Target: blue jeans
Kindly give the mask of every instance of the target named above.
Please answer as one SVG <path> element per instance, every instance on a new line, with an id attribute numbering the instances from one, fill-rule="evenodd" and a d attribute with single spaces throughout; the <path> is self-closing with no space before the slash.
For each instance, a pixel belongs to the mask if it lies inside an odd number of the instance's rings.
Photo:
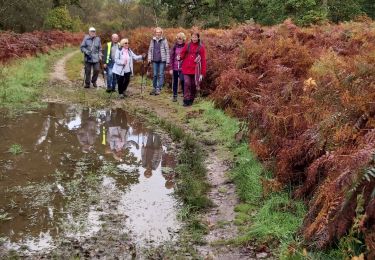
<path id="1" fill-rule="evenodd" d="M 107 74 L 107 89 L 115 90 L 116 88 L 117 79 L 115 75 L 114 75 L 112 71 L 114 64 L 115 63 L 111 62 L 107 64 L 106 72 Z"/>
<path id="2" fill-rule="evenodd" d="M 164 72 L 166 64 L 165 62 L 153 62 L 153 87 L 156 91 L 156 89 L 161 90 L 163 86 L 164 82 Z"/>
<path id="3" fill-rule="evenodd" d="M 176 97 L 177 97 L 178 93 L 178 81 L 180 80 L 181 87 L 182 89 L 182 93 L 184 93 L 184 77 L 182 73 L 182 71 L 173 70 L 173 96 Z"/>

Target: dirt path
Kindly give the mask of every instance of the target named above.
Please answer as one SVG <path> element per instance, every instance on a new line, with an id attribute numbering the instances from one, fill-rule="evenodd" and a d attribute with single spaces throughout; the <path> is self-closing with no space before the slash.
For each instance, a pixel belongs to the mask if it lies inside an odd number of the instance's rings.
<path id="1" fill-rule="evenodd" d="M 77 50 L 66 55 L 55 63 L 53 70 L 50 75 L 50 81 L 55 82 L 62 82 L 71 85 L 71 83 L 66 75 L 65 69 L 66 61 L 68 60 L 77 53 L 80 51 L 78 50 Z"/>
<path id="2" fill-rule="evenodd" d="M 72 86 L 73 83 L 67 77 L 65 68 L 66 66 L 66 62 L 76 54 L 80 52 L 80 50 L 76 50 L 76 51 L 70 53 L 66 55 L 55 63 L 53 70 L 50 75 L 50 81 L 54 83 L 59 83 L 67 85 Z M 103 78 L 99 75 L 97 82 L 98 86 L 103 87 L 105 86 Z M 83 79 L 83 75 L 84 71 L 82 67 L 82 71 L 81 73 Z"/>
<path id="3" fill-rule="evenodd" d="M 208 171 L 208 181 L 212 187 L 207 196 L 213 201 L 216 206 L 211 209 L 202 217 L 202 221 L 209 227 L 209 232 L 205 237 L 207 245 L 197 247 L 198 251 L 204 259 L 255 259 L 256 253 L 233 246 L 214 245 L 214 241 L 235 238 L 237 235 L 237 228 L 233 223 L 235 215 L 234 208 L 238 202 L 238 198 L 235 191 L 235 186 L 227 176 L 228 168 L 220 159 L 216 147 L 210 147 L 210 157 L 206 160 L 206 164 Z M 180 104 L 172 103 L 169 96 L 165 94 L 158 96 L 149 96 L 147 89 L 141 97 L 139 87 L 133 84 L 129 88 L 130 97 L 125 100 L 113 99 L 113 106 L 121 106 L 125 101 L 125 106 L 132 106 L 138 109 L 143 109 L 154 112 L 160 117 L 177 124 L 187 131 L 194 133 L 184 122 L 185 118 L 179 117 Z M 76 51 L 65 56 L 56 64 L 54 73 L 51 74 L 51 80 L 59 80 L 71 85 L 65 74 L 65 64 L 68 59 L 76 53 Z M 194 108 L 188 108 L 184 112 L 185 115 Z"/>

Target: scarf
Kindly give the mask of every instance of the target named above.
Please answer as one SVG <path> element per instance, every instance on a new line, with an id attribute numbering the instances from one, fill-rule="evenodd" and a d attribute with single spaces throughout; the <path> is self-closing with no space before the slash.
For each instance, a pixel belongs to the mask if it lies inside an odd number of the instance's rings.
<path id="1" fill-rule="evenodd" d="M 126 66 L 128 62 L 130 57 L 129 53 L 129 49 L 127 49 L 123 48 L 122 50 L 122 54 L 124 67 Z"/>
<path id="2" fill-rule="evenodd" d="M 199 88 L 199 86 L 201 82 L 201 77 L 200 79 L 202 66 L 201 61 L 201 56 L 198 54 L 195 60 L 196 65 L 195 68 L 195 83 L 197 88 Z"/>

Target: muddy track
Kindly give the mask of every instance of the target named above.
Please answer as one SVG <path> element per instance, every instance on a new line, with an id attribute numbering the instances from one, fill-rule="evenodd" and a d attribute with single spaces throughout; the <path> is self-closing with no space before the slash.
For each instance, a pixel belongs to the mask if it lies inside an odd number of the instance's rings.
<path id="1" fill-rule="evenodd" d="M 243 248 L 221 245 L 215 246 L 215 241 L 231 239 L 237 236 L 237 228 L 233 223 L 235 215 L 234 208 L 238 202 L 238 198 L 235 191 L 235 186 L 227 175 L 229 168 L 220 158 L 216 147 L 211 145 L 208 152 L 209 156 L 205 161 L 208 172 L 207 178 L 212 188 L 208 194 L 209 199 L 216 205 L 202 216 L 202 222 L 206 224 L 209 228 L 209 232 L 205 237 L 207 245 L 197 247 L 198 251 L 204 259 L 254 259 L 255 253 Z M 143 91 L 143 95 L 140 94 L 140 87 L 134 84 L 134 79 L 129 88 L 129 97 L 125 101 L 114 98 L 112 103 L 113 107 L 125 106 L 150 111 L 156 113 L 159 117 L 175 123 L 195 136 L 193 130 L 188 128 L 187 124 L 183 124 L 183 119 L 179 118 L 176 105 L 181 105 L 179 100 L 178 104 L 170 102 L 170 97 L 165 94 L 158 96 L 149 96 L 147 89 Z M 61 80 L 68 85 L 72 85 L 65 75 L 65 62 L 76 53 L 74 52 L 67 55 L 57 62 L 55 69 L 59 72 L 51 75 L 51 81 Z M 194 109 L 188 107 L 186 113 Z M 206 149 L 204 144 L 201 145 Z"/>

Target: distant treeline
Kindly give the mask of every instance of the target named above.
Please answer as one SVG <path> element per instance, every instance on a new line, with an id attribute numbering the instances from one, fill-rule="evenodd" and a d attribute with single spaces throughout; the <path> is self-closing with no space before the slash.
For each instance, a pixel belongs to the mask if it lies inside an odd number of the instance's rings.
<path id="1" fill-rule="evenodd" d="M 235 24 L 255 21 L 257 23 L 264 25 L 271 25 L 280 23 L 290 17 L 294 23 L 303 26 L 324 23 L 328 21 L 335 23 L 354 19 L 358 17 L 364 17 L 375 18 L 375 1 L 371 0 L 234 0 L 120 0 L 24 0 L 12 1 L 0 0 L 0 30 L 11 30 L 19 32 L 46 29 L 56 29 L 74 31 L 80 31 L 91 25 L 96 26 L 99 30 L 110 31 L 117 31 L 139 27 L 159 25 L 165 27 L 172 27 L 176 26 L 189 27 L 196 25 L 204 28 L 217 27 L 229 27 Z"/>

